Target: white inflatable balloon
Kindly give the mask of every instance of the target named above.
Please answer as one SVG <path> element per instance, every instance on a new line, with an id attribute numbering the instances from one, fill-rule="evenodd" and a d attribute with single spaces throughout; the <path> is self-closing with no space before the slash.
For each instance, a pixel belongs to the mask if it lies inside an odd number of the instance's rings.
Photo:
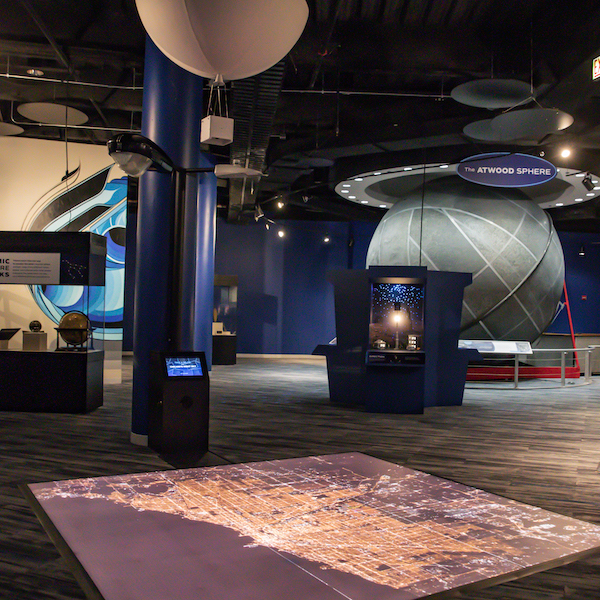
<path id="1" fill-rule="evenodd" d="M 219 75 L 225 80 L 243 79 L 265 71 L 287 55 L 301 35 L 308 17 L 308 7 L 305 0 L 136 0 L 138 12 L 147 33 L 159 49 L 172 61 L 183 68 L 202 77 L 213 79 Z"/>

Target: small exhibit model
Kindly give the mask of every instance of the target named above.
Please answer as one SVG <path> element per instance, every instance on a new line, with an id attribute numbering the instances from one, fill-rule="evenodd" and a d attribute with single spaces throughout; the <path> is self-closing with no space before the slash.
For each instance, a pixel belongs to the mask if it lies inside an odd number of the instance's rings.
<path id="1" fill-rule="evenodd" d="M 29 324 L 29 328 L 30 332 L 34 333 L 38 333 L 42 331 L 42 325 L 40 321 L 36 320 L 32 320 Z"/>
<path id="2" fill-rule="evenodd" d="M 580 559 L 600 550 L 600 527 L 359 453 L 349 453 L 251 463 L 31 484 L 24 489 L 32 507 L 89 596 L 99 600 L 213 600 L 253 598 L 264 600 L 340 600 L 445 598 L 511 580 Z"/>

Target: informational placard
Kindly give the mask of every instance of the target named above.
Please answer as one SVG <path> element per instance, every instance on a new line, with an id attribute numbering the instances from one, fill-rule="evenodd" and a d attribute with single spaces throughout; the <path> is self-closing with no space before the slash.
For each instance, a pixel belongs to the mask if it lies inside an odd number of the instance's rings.
<path id="1" fill-rule="evenodd" d="M 459 340 L 458 347 L 462 349 L 475 349 L 483 353 L 517 354 L 533 354 L 530 342 L 526 341 L 478 340 Z"/>
<path id="2" fill-rule="evenodd" d="M 61 257 L 60 253 L 32 253 L 0 252 L 0 282 L 5 284 L 56 285 L 60 285 L 60 263 Z"/>
<path id="3" fill-rule="evenodd" d="M 556 167 L 548 161 L 537 156 L 515 153 L 488 153 L 469 157 L 460 162 L 457 167 L 457 174 L 464 179 L 478 184 L 495 187 L 525 187 L 542 184 L 554 178 L 557 172 Z"/>

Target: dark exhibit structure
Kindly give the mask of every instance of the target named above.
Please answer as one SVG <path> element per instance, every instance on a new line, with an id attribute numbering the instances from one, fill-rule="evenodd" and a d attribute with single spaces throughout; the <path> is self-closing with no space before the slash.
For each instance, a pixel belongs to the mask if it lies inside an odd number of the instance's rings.
<path id="1" fill-rule="evenodd" d="M 94 350 L 92 345 L 87 345 L 88 330 L 75 331 L 86 344 L 71 344 L 61 348 L 59 343 L 56 351 L 0 350 L 0 410 L 67 413 L 87 413 L 103 405 L 103 350 Z M 97 234 L 78 232 L 0 232 L 0 251 L 12 265 L 5 283 L 24 284 L 43 284 L 64 286 L 103 287 L 105 283 L 106 238 Z M 64 334 L 59 325 L 57 334 Z M 84 293 L 84 298 L 90 297 Z"/>
<path id="2" fill-rule="evenodd" d="M 422 413 L 426 407 L 461 405 L 468 361 L 478 355 L 477 351 L 458 349 L 458 341 L 464 288 L 471 282 L 472 274 L 464 273 L 430 271 L 423 267 L 372 267 L 366 270 L 336 271 L 329 276 L 334 288 L 337 343 L 317 346 L 314 353 L 326 356 L 331 402 L 346 405 L 363 405 L 370 412 L 408 413 Z"/>

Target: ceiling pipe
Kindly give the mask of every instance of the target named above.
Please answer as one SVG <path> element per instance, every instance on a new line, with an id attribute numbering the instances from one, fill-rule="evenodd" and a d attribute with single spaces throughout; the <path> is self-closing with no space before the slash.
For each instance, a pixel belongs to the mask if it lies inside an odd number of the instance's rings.
<path id="1" fill-rule="evenodd" d="M 87 82 L 75 80 L 68 80 L 56 78 L 40 77 L 6 73 L 0 73 L 0 77 L 8 79 L 16 79 L 33 81 L 38 82 L 63 84 L 87 87 L 105 88 L 117 90 L 134 91 L 143 91 L 143 86 L 128 86 Z"/>

